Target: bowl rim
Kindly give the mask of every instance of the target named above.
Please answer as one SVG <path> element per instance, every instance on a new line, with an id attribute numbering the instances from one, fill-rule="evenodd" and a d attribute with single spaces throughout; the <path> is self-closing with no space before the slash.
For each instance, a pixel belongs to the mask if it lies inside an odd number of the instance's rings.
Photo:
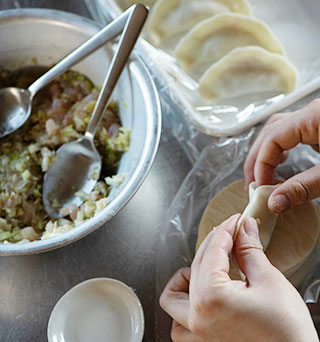
<path id="1" fill-rule="evenodd" d="M 156 155 L 159 146 L 162 122 L 160 101 L 156 86 L 146 66 L 139 56 L 133 50 L 132 57 L 134 60 L 133 65 L 142 76 L 143 84 L 148 86 L 149 91 L 149 95 L 152 100 L 153 116 L 149 115 L 149 128 L 151 128 L 146 138 L 145 146 L 143 150 L 137 166 L 131 177 L 114 199 L 110 203 L 106 208 L 89 220 L 69 231 L 65 232 L 60 235 L 46 239 L 25 243 L 0 244 L 0 256 L 9 256 L 37 254 L 59 248 L 81 239 L 102 226 L 119 212 L 131 199 L 140 187 L 150 170 Z M 17 20 L 42 20 L 46 22 L 57 22 L 68 27 L 78 28 L 92 34 L 101 29 L 100 25 L 90 19 L 71 13 L 58 10 L 34 8 L 28 8 L 24 9 L 11 9 L 0 12 L 0 25 L 7 22 Z M 135 49 L 139 49 L 139 42 L 138 42 Z"/>

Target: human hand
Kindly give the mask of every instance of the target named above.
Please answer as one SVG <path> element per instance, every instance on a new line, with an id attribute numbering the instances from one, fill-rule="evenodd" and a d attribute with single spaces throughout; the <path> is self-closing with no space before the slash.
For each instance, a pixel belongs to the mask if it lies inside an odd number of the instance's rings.
<path id="1" fill-rule="evenodd" d="M 191 268 L 185 268 L 178 270 L 168 283 L 160 298 L 160 305 L 173 319 L 171 338 L 175 342 L 269 342 L 273 341 L 282 342 L 317 342 L 318 338 L 308 309 L 297 291 L 277 269 L 271 265 L 263 251 L 259 238 L 257 225 L 255 219 L 249 218 L 241 228 L 235 238 L 236 225 L 240 215 L 234 215 L 212 231 L 202 243 L 194 259 Z M 229 278 L 229 255 L 233 247 L 238 264 L 247 281 L 234 281 Z"/>
<path id="2" fill-rule="evenodd" d="M 246 187 L 251 182 L 255 180 L 258 185 L 273 184 L 274 170 L 286 157 L 288 151 L 300 143 L 308 144 L 315 148 L 319 151 L 320 127 L 320 100 L 315 100 L 304 108 L 293 113 L 279 114 L 272 116 L 263 128 L 253 145 L 246 159 L 244 166 L 244 172 L 246 180 Z M 268 205 L 270 210 L 276 214 L 295 206 L 320 196 L 320 164 L 309 169 L 290 178 L 274 190 L 269 199 Z"/>

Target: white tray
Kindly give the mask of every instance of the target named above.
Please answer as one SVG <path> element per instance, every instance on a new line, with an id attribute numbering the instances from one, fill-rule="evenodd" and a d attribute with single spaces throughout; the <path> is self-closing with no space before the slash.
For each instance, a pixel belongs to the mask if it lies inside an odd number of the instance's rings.
<path id="1" fill-rule="evenodd" d="M 214 136 L 229 136 L 237 134 L 264 120 L 274 113 L 280 111 L 309 94 L 320 88 L 320 45 L 319 32 L 320 4 L 318 0 L 271 0 L 267 1 L 261 0 L 248 0 L 252 8 L 253 16 L 267 23 L 285 48 L 288 58 L 297 68 L 299 75 L 298 85 L 295 91 L 287 95 L 281 94 L 256 103 L 248 96 L 241 105 L 239 99 L 222 100 L 218 103 L 202 103 L 194 96 L 197 85 L 189 76 L 180 69 L 173 57 L 154 47 L 145 40 L 141 40 L 139 48 L 140 54 L 161 84 L 161 91 L 167 92 L 171 99 L 180 107 L 181 111 L 198 130 L 206 134 Z M 115 18 L 122 12 L 115 0 L 87 0 L 89 6 L 96 6 L 100 15 L 108 20 Z"/>

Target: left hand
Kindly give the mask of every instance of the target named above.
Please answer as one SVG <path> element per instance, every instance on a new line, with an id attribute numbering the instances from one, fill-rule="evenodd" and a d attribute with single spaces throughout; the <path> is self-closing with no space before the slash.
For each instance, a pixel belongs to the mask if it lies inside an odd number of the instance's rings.
<path id="1" fill-rule="evenodd" d="M 229 255 L 233 247 L 233 241 L 236 229 L 236 225 L 240 215 L 234 215 L 212 231 L 202 243 L 190 268 L 184 268 L 178 271 L 170 280 L 160 298 L 160 306 L 173 318 L 172 333 L 171 337 L 174 342 L 276 342 L 317 342 L 318 338 L 308 309 L 299 294 L 284 276 L 271 264 L 262 250 L 256 221 L 250 217 L 241 227 L 235 241 L 235 254 L 239 267 L 246 277 L 247 281 L 232 281 L 229 276 Z"/>

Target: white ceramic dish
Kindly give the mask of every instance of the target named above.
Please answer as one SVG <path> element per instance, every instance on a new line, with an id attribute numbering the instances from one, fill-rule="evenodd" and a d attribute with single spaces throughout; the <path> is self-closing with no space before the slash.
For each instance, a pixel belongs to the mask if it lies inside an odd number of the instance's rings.
<path id="1" fill-rule="evenodd" d="M 138 298 L 131 288 L 119 281 L 107 278 L 98 278 L 85 281 L 77 285 L 70 290 L 58 301 L 53 310 L 49 320 L 47 333 L 49 342 L 101 342 L 105 341 L 110 342 L 141 342 L 144 334 L 144 319 L 142 306 Z"/>
<path id="2" fill-rule="evenodd" d="M 119 110 L 122 124 L 131 130 L 131 137 L 130 150 L 122 157 L 118 172 L 127 174 L 124 184 L 112 191 L 110 195 L 111 203 L 98 214 L 78 227 L 63 234 L 46 240 L 42 240 L 21 244 L 0 244 L 0 255 L 34 254 L 66 245 L 87 235 L 104 224 L 119 212 L 127 203 L 139 188 L 152 165 L 159 143 L 161 128 L 161 115 L 158 95 L 152 79 L 146 67 L 136 55 L 132 54 L 129 62 L 122 74 L 113 95 L 113 99 L 119 104 Z M 52 65 L 97 32 L 101 28 L 88 19 L 69 13 L 51 10 L 39 9 L 20 9 L 0 12 L 0 64 L 8 68 L 13 69 L 21 66 L 34 64 L 34 57 L 39 65 Z M 77 65 L 74 69 L 86 75 L 97 85 L 102 84 L 104 77 L 113 54 L 114 44 L 107 44 L 105 48 L 100 49 Z"/>
<path id="3" fill-rule="evenodd" d="M 164 52 L 154 47 L 146 41 L 141 41 L 141 48 L 144 52 L 142 56 L 163 90 L 182 109 L 177 115 L 185 115 L 188 119 L 199 131 L 212 136 L 228 136 L 238 134 L 246 130 L 252 126 L 264 120 L 274 113 L 280 111 L 309 94 L 320 88 L 320 62 L 318 55 L 320 44 L 318 39 L 320 8 L 319 0 L 284 0 L 280 2 L 276 0 L 265 1 L 261 0 L 248 0 L 252 9 L 253 16 L 264 21 L 269 25 L 276 36 L 284 46 L 289 59 L 296 67 L 299 73 L 299 80 L 297 88 L 294 92 L 285 95 L 265 94 L 265 100 L 256 100 L 255 96 L 248 96 L 231 99 L 224 99 L 214 102 L 201 101 L 197 94 L 198 84 L 180 69 L 175 59 Z M 110 21 L 122 11 L 118 4 L 120 0 L 87 0 L 87 4 L 95 18 L 103 22 L 103 17 Z"/>

